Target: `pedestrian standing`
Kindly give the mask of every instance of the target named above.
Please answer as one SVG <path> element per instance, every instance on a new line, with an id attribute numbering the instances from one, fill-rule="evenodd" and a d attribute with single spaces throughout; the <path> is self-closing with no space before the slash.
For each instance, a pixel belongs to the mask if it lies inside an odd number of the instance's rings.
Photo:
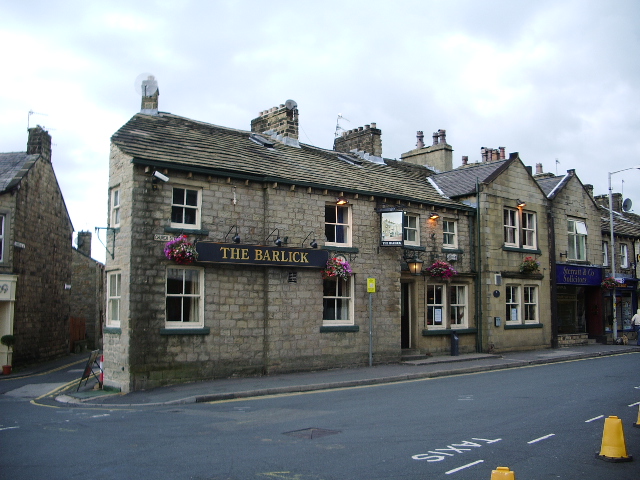
<path id="1" fill-rule="evenodd" d="M 637 345 L 639 345 L 640 347 L 640 309 L 638 309 L 636 314 L 632 317 L 631 322 L 631 324 L 633 328 L 637 335 Z"/>

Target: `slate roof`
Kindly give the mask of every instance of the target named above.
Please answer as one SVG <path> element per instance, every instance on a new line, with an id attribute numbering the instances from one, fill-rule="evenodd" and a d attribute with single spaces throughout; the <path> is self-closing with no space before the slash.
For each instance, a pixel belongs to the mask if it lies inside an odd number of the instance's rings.
<path id="1" fill-rule="evenodd" d="M 542 178 L 536 178 L 534 177 L 536 181 L 540 186 L 547 197 L 551 199 L 550 195 L 553 193 L 554 198 L 556 193 L 563 187 L 566 182 L 562 182 L 563 180 L 568 181 L 570 175 L 565 175 L 563 176 L 558 176 Z M 564 184 L 559 186 L 561 182 Z"/>
<path id="2" fill-rule="evenodd" d="M 436 174 L 430 177 L 446 195 L 453 198 L 457 197 L 470 195 L 476 193 L 476 186 L 477 182 L 484 183 L 489 183 L 501 173 L 517 158 L 517 154 L 512 154 L 509 159 L 490 162 L 485 162 L 474 165 L 470 165 L 453 170 Z"/>
<path id="3" fill-rule="evenodd" d="M 629 212 L 615 212 L 614 210 L 613 214 L 614 230 L 615 234 L 620 236 L 640 238 L 640 216 Z M 601 217 L 601 231 L 610 234 L 609 209 L 604 207 L 600 207 Z"/>
<path id="4" fill-rule="evenodd" d="M 223 127 L 193 120 L 160 111 L 158 115 L 136 114 L 112 136 L 111 141 L 125 153 L 133 157 L 133 162 L 139 164 L 178 169 L 206 174 L 321 188 L 383 197 L 469 210 L 468 206 L 439 194 L 425 178 L 405 173 L 401 170 L 385 164 L 369 162 L 356 156 L 319 148 L 300 143 L 300 148 L 282 144 L 265 135 L 256 137 L 273 145 L 265 146 L 252 141 L 250 137 L 256 135 L 251 132 Z"/>
<path id="5" fill-rule="evenodd" d="M 11 152 L 7 153 L 0 153 L 0 192 L 3 193 L 18 185 L 23 178 L 39 157 L 39 154 L 28 154 L 24 152 Z"/>

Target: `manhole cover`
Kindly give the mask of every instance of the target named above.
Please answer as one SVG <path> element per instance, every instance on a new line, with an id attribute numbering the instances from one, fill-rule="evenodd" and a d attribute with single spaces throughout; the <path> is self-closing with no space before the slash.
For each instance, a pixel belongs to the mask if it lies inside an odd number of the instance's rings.
<path id="1" fill-rule="evenodd" d="M 326 436 L 340 433 L 340 431 L 332 430 L 317 428 L 309 428 L 305 429 L 295 431 L 287 432 L 283 434 L 299 438 L 310 439 L 318 438 Z"/>

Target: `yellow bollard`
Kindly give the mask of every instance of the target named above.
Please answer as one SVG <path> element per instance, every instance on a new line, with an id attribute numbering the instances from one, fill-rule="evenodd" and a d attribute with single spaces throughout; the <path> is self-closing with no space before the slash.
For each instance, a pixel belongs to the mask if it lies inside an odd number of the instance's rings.
<path id="1" fill-rule="evenodd" d="M 609 416 L 605 421 L 600 454 L 596 453 L 596 457 L 606 461 L 615 462 L 622 462 L 631 461 L 632 457 L 627 454 L 626 444 L 622 422 L 617 416 Z"/>
<path id="2" fill-rule="evenodd" d="M 515 473 L 507 467 L 497 467 L 497 469 L 492 471 L 491 480 L 515 480 Z"/>
<path id="3" fill-rule="evenodd" d="M 637 423 L 634 423 L 633 426 L 639 428 L 640 428 L 640 404 L 639 406 L 639 410 Z"/>

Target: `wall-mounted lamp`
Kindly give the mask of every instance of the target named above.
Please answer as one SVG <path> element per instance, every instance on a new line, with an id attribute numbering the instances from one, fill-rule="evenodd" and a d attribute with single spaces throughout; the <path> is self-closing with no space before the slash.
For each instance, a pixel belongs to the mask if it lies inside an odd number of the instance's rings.
<path id="1" fill-rule="evenodd" d="M 152 177 L 152 188 L 153 190 L 157 190 L 157 184 L 159 180 L 166 183 L 170 180 L 167 176 L 158 171 L 153 171 L 151 175 Z"/>
<path id="2" fill-rule="evenodd" d="M 349 203 L 347 199 L 346 198 L 341 196 L 336 198 L 336 204 L 339 205 L 345 205 Z"/>
<path id="3" fill-rule="evenodd" d="M 522 208 L 526 206 L 526 202 L 519 199 L 517 199 L 517 206 L 520 208 Z"/>
<path id="4" fill-rule="evenodd" d="M 313 238 L 313 239 L 310 243 L 311 248 L 318 248 L 318 244 L 315 238 Z M 304 245 L 306 241 L 314 232 L 312 231 L 305 237 L 306 238 L 302 241 L 301 248 L 304 248 Z"/>
<path id="5" fill-rule="evenodd" d="M 279 234 L 279 229 L 275 228 L 267 237 L 265 240 L 265 244 L 272 235 L 277 231 L 276 239 L 274 241 L 275 245 L 279 247 L 285 244 L 285 246 L 288 242 L 288 237 L 284 237 L 284 239 L 281 238 Z"/>
<path id="6" fill-rule="evenodd" d="M 429 217 L 430 220 L 435 220 L 439 218 L 441 216 L 438 213 L 434 212 L 432 212 Z"/>
<path id="7" fill-rule="evenodd" d="M 232 226 L 224 238 L 225 243 L 226 241 L 228 236 L 235 227 L 235 233 L 234 237 L 232 237 L 233 242 L 237 244 L 239 244 L 241 240 L 240 235 L 239 237 L 237 227 L 236 225 Z"/>
<path id="8" fill-rule="evenodd" d="M 412 275 L 420 275 L 422 271 L 422 267 L 424 262 L 419 257 L 419 253 L 416 251 L 410 251 L 410 254 L 406 249 L 402 257 L 407 264 L 409 270 Z"/>

